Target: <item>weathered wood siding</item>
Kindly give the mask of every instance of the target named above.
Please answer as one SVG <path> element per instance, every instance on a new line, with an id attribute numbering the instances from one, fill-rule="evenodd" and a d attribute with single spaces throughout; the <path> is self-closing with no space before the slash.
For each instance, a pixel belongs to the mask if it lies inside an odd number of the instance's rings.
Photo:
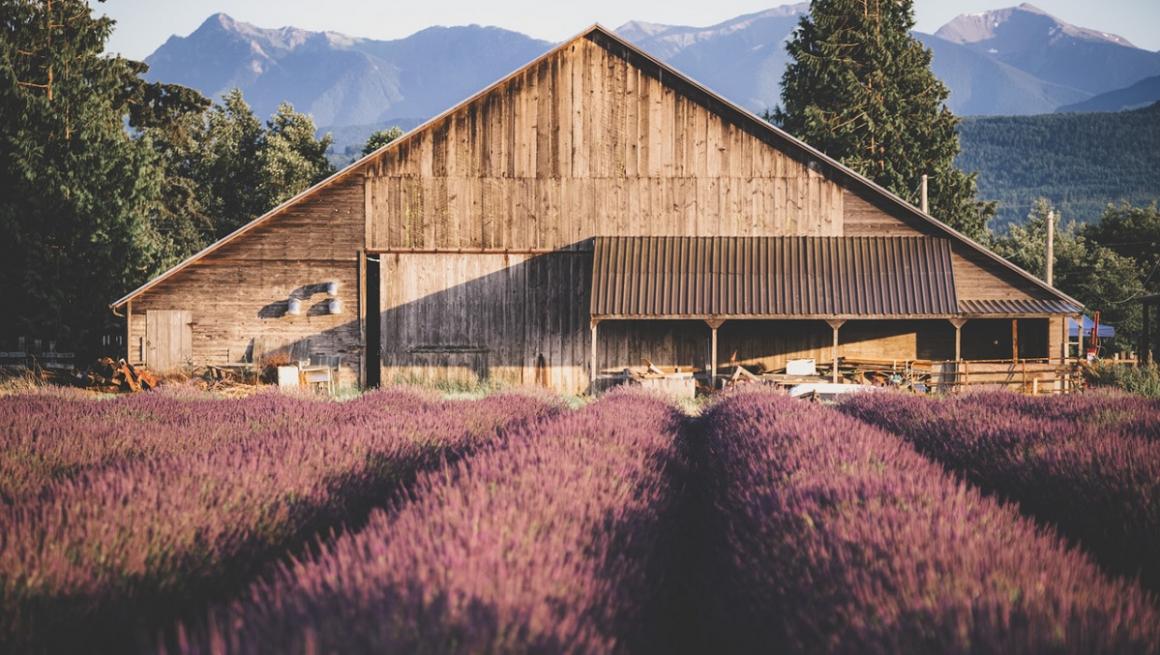
<path id="1" fill-rule="evenodd" d="M 1053 297 L 1050 293 L 958 241 L 952 241 L 952 260 L 957 298 L 972 300 L 1018 299 L 1049 299 Z M 844 211 L 843 236 L 944 236 L 933 226 L 926 222 L 890 209 L 885 201 L 871 199 L 865 195 L 848 190 L 844 192 L 843 205 Z"/>
<path id="2" fill-rule="evenodd" d="M 383 381 L 465 381 L 490 380 L 514 384 L 540 384 L 564 391 L 585 391 L 588 383 L 588 292 L 591 276 L 591 257 L 588 253 L 514 254 L 393 254 L 382 254 L 382 311 Z"/>
<path id="3" fill-rule="evenodd" d="M 835 172 L 785 146 L 764 130 L 732 119 L 718 101 L 660 73 L 648 60 L 598 36 L 578 39 L 451 112 L 388 151 L 367 167 L 368 250 L 382 253 L 382 380 L 487 378 L 525 384 L 544 383 L 565 391 L 584 391 L 588 386 L 590 239 L 598 235 L 691 235 L 746 236 L 809 235 L 889 236 L 940 235 L 931 225 L 863 192 L 850 191 Z M 659 363 L 705 365 L 704 325 L 657 321 L 632 324 L 610 322 L 600 325 L 599 366 L 638 364 L 645 356 Z M 824 325 L 728 323 L 721 333 L 721 357 L 727 347 L 775 369 L 794 357 L 830 358 L 830 333 Z M 944 322 L 849 324 L 842 351 L 853 356 L 906 359 L 953 357 L 953 330 Z M 1044 297 L 1043 291 L 957 243 L 953 250 L 957 291 L 964 299 Z M 576 254 L 542 254 L 558 250 L 580 251 Z"/>
<path id="4" fill-rule="evenodd" d="M 596 235 L 840 235 L 843 193 L 834 182 L 778 149 L 623 57 L 588 39 L 581 39 L 437 122 L 382 157 L 370 170 L 370 250 L 425 249 L 554 249 L 570 246 Z"/>
<path id="5" fill-rule="evenodd" d="M 202 258 L 132 301 L 129 328 L 129 357 L 138 362 L 143 356 L 146 339 L 145 312 L 151 309 L 184 310 L 191 311 L 193 363 L 199 365 L 243 361 L 256 345 L 262 351 L 305 357 L 313 353 L 343 356 L 342 383 L 357 383 L 361 353 L 359 313 L 359 256 L 364 234 L 364 190 L 361 177 L 329 187 Z M 325 314 L 326 293 L 320 286 L 331 279 L 337 281 L 344 312 L 340 315 Z M 305 297 L 301 316 L 286 315 L 286 301 L 293 292 Z"/>
<path id="6" fill-rule="evenodd" d="M 584 391 L 588 387 L 590 240 L 595 235 L 840 235 L 843 195 L 840 187 L 818 170 L 763 141 L 761 135 L 727 120 L 697 97 L 686 94 L 606 44 L 582 38 L 439 121 L 384 156 L 368 170 L 369 250 L 382 252 L 383 380 L 486 378 L 529 384 L 544 383 L 565 391 Z M 695 349 L 673 324 L 657 324 L 654 331 L 608 325 L 599 345 L 608 362 L 639 361 L 642 352 L 687 357 Z M 406 254 L 415 251 L 461 250 L 465 253 Z M 564 248 L 583 254 L 536 254 Z"/>

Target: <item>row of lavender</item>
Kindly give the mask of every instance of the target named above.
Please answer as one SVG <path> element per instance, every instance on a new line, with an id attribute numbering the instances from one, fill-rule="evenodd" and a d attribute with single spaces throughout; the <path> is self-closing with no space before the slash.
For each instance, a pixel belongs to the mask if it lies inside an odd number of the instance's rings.
<path id="1" fill-rule="evenodd" d="M 384 391 L 341 403 L 266 395 L 240 401 L 180 400 L 155 394 L 115 401 L 66 401 L 33 397 L 0 399 L 0 426 L 5 500 L 0 510 L 0 650 L 124 649 L 136 631 L 171 621 L 176 613 L 232 591 L 273 560 L 309 541 L 312 536 L 359 518 L 419 471 L 472 450 L 556 411 L 542 400 L 514 394 L 467 403 L 440 403 L 409 392 Z"/>
<path id="2" fill-rule="evenodd" d="M 669 652 L 699 627 L 715 651 L 944 651 L 1159 652 L 1160 614 L 1138 585 L 1106 578 L 1090 560 L 1006 507 L 955 480 L 896 437 L 834 411 L 767 394 L 738 394 L 717 404 L 696 424 L 649 396 L 615 393 L 577 413 L 556 413 L 540 401 L 510 396 L 450 405 L 395 391 L 337 405 L 274 397 L 202 406 L 159 398 L 86 406 L 43 406 L 38 420 L 23 422 L 0 400 L 0 429 L 17 427 L 18 436 L 0 436 L 14 470 L 33 469 L 12 486 L 14 502 L 0 509 L 0 525 L 19 526 L 12 539 L 0 533 L 0 578 L 6 635 L 60 627 L 67 634 L 119 616 L 192 593 L 199 606 L 227 581 L 252 579 L 257 566 L 362 507 L 380 504 L 407 478 L 427 469 L 358 530 L 319 540 L 248 587 L 235 601 L 216 604 L 161 640 L 163 649 L 187 652 Z M 1096 399 L 1091 408 L 1061 404 L 1051 411 L 1147 434 L 1140 410 L 1125 400 Z M 79 447 L 67 444 L 75 412 L 92 412 L 142 429 Z M 673 608 L 673 591 L 700 573 L 709 581 Z M 1025 401 L 1003 395 L 989 402 L 1026 411 Z M 473 454 L 432 470 L 445 455 Z M 705 438 L 685 438 L 697 426 Z"/>
<path id="3" fill-rule="evenodd" d="M 866 395 L 846 401 L 841 408 L 850 415 L 902 436 L 920 452 L 987 492 L 1017 503 L 1024 513 L 1058 528 L 1062 534 L 1095 556 L 1111 572 L 1140 579 L 1146 587 L 1160 592 L 1160 403 L 1140 398 L 1095 394 L 1056 398 L 1030 398 L 1001 391 L 937 400 L 894 394 Z"/>
<path id="4" fill-rule="evenodd" d="M 364 529 L 322 545 L 316 556 L 284 566 L 272 579 L 255 584 L 239 601 L 212 609 L 205 623 L 187 630 L 170 648 L 186 653 L 262 652 L 557 653 L 663 652 L 654 620 L 665 587 L 655 564 L 674 535 L 674 483 L 682 466 L 677 438 L 682 417 L 666 403 L 640 394 L 612 394 L 585 409 L 511 436 L 506 442 L 447 469 L 422 475 L 402 503 L 374 514 Z"/>
<path id="5" fill-rule="evenodd" d="M 0 504 L 11 504 L 36 495 L 47 486 L 104 466 L 118 466 L 127 461 L 183 456 L 237 444 L 241 440 L 262 441 L 282 429 L 306 431 L 353 422 L 380 422 L 398 414 L 428 408 L 430 399 L 411 391 L 390 391 L 372 395 L 347 404 L 324 403 L 305 396 L 263 394 L 237 402 L 225 402 L 207 396 L 178 392 L 139 394 L 106 401 L 84 400 L 47 394 L 0 398 L 0 500 Z"/>
<path id="6" fill-rule="evenodd" d="M 1152 600 L 1133 583 L 1108 578 L 1087 558 L 1006 506 L 957 481 L 894 436 L 831 410 L 764 393 L 739 394 L 713 407 L 706 417 L 706 485 L 714 508 L 705 532 L 710 536 L 707 599 L 722 651 L 733 652 L 1151 652 L 1160 651 L 1160 616 Z"/>

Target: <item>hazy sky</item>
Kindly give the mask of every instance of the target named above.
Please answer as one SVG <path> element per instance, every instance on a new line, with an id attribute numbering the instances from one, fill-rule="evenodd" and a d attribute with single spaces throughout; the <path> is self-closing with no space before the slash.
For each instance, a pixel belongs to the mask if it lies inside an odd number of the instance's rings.
<path id="1" fill-rule="evenodd" d="M 118 21 L 108 49 L 132 58 L 145 58 L 172 34 L 187 35 L 210 15 L 222 11 L 237 19 L 265 27 L 294 26 L 312 30 L 331 30 L 354 36 L 387 39 L 403 37 L 432 25 L 486 24 L 508 28 L 551 41 L 564 40 L 596 21 L 613 28 L 631 19 L 670 24 L 708 25 L 740 15 L 788 3 L 777 0 L 717 0 L 713 2 L 660 2 L 656 0 L 595 0 L 571 1 L 558 5 L 540 0 L 437 0 L 433 2 L 392 3 L 370 0 L 178 0 L 110 0 L 94 6 Z M 1067 22 L 1121 35 L 1137 45 L 1154 51 L 1160 48 L 1160 0 L 1037 0 L 1034 4 Z M 918 29 L 930 33 L 959 13 L 974 12 L 1017 4 L 1012 0 L 916 0 Z"/>

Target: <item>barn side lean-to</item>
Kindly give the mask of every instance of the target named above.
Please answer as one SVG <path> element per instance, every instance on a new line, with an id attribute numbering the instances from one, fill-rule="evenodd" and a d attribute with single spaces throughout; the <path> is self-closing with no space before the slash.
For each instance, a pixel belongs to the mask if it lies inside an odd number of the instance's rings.
<path id="1" fill-rule="evenodd" d="M 443 114 L 299 195 L 113 303 L 114 310 L 128 317 L 128 358 L 161 371 L 181 366 L 240 363 L 279 352 L 296 359 L 325 355 L 338 360 L 345 384 L 476 379 L 547 386 L 562 392 L 587 392 L 601 372 L 642 362 L 692 367 L 705 377 L 723 360 L 778 369 L 791 359 L 970 360 L 1041 360 L 1063 364 L 1067 347 L 1065 319 L 1082 311 L 1079 303 L 798 140 L 723 99 L 600 26 L 594 26 Z"/>

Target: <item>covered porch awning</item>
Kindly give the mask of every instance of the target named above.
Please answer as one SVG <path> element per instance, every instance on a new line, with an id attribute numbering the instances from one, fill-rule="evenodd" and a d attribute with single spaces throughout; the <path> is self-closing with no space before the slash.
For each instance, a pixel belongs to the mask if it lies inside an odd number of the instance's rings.
<path id="1" fill-rule="evenodd" d="M 959 314 L 949 240 L 925 237 L 597 237 L 595 241 L 591 302 L 591 319 L 726 319 L 949 318 Z"/>
<path id="2" fill-rule="evenodd" d="M 903 320 L 946 319 L 953 325 L 955 360 L 961 359 L 963 325 L 970 320 L 984 318 L 1011 318 L 1013 359 L 1018 359 L 1018 319 L 1078 314 L 1082 307 L 1062 299 L 964 299 L 957 296 L 952 245 L 948 239 L 922 236 L 842 237 L 659 237 L 631 236 L 595 238 L 590 308 L 591 326 L 591 378 L 596 381 L 597 329 L 600 322 L 612 320 L 702 320 L 710 326 L 710 379 L 715 379 L 717 364 L 718 327 L 731 320 L 822 320 L 832 328 L 832 359 L 837 362 L 840 328 L 849 320 Z"/>

